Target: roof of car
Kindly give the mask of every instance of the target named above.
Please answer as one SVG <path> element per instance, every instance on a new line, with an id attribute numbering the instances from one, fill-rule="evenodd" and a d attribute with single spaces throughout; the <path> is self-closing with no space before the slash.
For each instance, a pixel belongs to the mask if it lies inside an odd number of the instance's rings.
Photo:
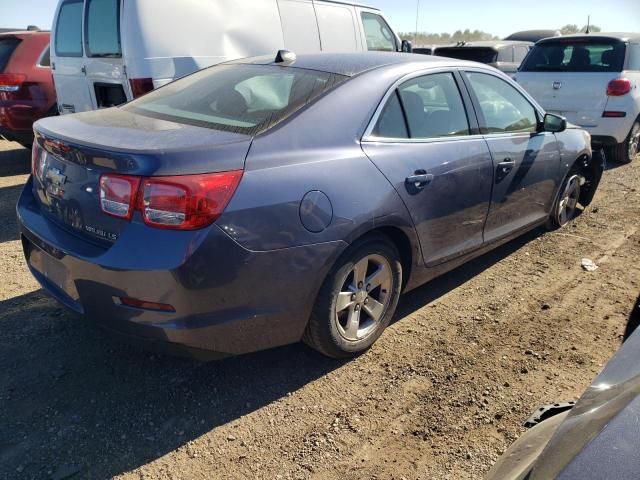
<path id="1" fill-rule="evenodd" d="M 589 34 L 581 33 L 577 34 L 565 35 L 558 37 L 553 37 L 540 40 L 540 42 L 562 42 L 568 40 L 589 38 L 594 39 L 615 39 L 625 41 L 640 41 L 640 33 L 626 32 L 598 32 Z"/>
<path id="2" fill-rule="evenodd" d="M 447 45 L 443 45 L 436 47 L 436 49 L 443 48 L 464 48 L 475 47 L 494 48 L 498 49 L 504 47 L 515 45 L 533 45 L 533 42 L 526 41 L 506 40 L 496 40 L 492 41 L 474 41 L 455 44 Z"/>
<path id="3" fill-rule="evenodd" d="M 357 53 L 324 53 L 302 54 L 297 56 L 295 62 L 285 63 L 275 63 L 275 55 L 247 58 L 232 61 L 228 64 L 253 64 L 283 66 L 293 66 L 297 68 L 321 71 L 348 76 L 354 76 L 375 69 L 393 65 L 408 64 L 416 64 L 424 68 L 455 65 L 478 64 L 461 60 L 415 54 L 388 52 L 361 52 Z"/>

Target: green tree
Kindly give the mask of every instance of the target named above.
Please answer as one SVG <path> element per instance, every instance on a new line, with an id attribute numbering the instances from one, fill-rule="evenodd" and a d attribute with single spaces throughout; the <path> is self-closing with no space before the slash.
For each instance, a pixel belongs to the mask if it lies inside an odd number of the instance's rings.
<path id="1" fill-rule="evenodd" d="M 585 33 L 587 29 L 586 25 L 581 28 L 574 24 L 567 24 L 560 29 L 561 33 L 564 35 L 579 33 Z M 589 25 L 589 31 L 593 33 L 602 31 L 600 27 L 596 25 Z"/>

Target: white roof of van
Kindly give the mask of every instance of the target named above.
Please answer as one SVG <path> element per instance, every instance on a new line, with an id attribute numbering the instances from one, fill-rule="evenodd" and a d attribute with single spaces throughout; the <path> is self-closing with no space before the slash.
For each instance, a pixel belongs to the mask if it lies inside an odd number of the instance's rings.
<path id="1" fill-rule="evenodd" d="M 366 8 L 374 10 L 379 10 L 379 9 L 360 2 L 351 1 L 347 0 L 321 0 L 328 3 L 330 3 L 343 4 L 348 5 Z"/>

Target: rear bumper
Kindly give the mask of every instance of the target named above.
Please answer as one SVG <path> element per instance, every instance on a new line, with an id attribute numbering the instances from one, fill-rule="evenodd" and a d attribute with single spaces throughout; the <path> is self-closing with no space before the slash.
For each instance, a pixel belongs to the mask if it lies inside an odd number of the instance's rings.
<path id="1" fill-rule="evenodd" d="M 609 146 L 624 142 L 628 135 L 635 120 L 635 116 L 628 116 L 621 118 L 599 118 L 597 121 L 597 126 L 582 126 L 580 123 L 568 118 L 569 122 L 576 124 L 590 133 L 592 137 L 592 144 L 594 147 Z"/>
<path id="2" fill-rule="evenodd" d="M 42 216 L 31 190 L 32 184 L 30 179 L 19 200 L 17 210 L 26 256 L 29 261 L 33 249 L 64 273 L 54 281 L 28 261 L 29 267 L 44 289 L 60 302 L 110 331 L 181 353 L 197 351 L 215 352 L 220 356 L 241 354 L 300 341 L 321 282 L 337 256 L 346 246 L 342 241 L 264 252 L 245 250 L 215 225 L 202 231 L 182 232 L 156 230 L 132 223 L 111 248 L 107 249 L 89 244 Z M 173 305 L 175 312 L 167 313 L 127 307 L 118 301 L 121 296 Z"/>

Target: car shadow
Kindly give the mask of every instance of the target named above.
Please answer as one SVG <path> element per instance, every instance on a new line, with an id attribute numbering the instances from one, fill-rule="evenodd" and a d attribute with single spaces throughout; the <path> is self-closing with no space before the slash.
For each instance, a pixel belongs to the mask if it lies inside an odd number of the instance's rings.
<path id="1" fill-rule="evenodd" d="M 19 229 L 17 223 L 16 214 L 15 210 L 18 199 L 23 188 L 23 185 L 17 185 L 0 188 L 0 219 L 2 219 L 2 223 L 0 223 L 0 243 L 2 243 L 19 239 Z"/>
<path id="2" fill-rule="evenodd" d="M 626 325 L 625 330 L 623 337 L 623 341 L 625 341 L 630 337 L 640 324 L 640 295 L 639 295 L 631 312 L 628 321 Z"/>
<path id="3" fill-rule="evenodd" d="M 0 150 L 0 176 L 5 177 L 17 175 L 21 175 L 30 173 L 31 163 L 31 156 L 29 150 L 16 144 L 16 148 L 8 150 Z"/>
<path id="4" fill-rule="evenodd" d="M 209 363 L 158 355 L 124 343 L 103 333 L 81 317 L 66 311 L 40 290 L 0 302 L 0 368 L 0 409 L 5 419 L 0 424 L 0 478 L 56 476 L 56 472 L 76 474 L 80 478 L 109 478 L 148 463 L 219 427 L 272 403 L 342 366 L 346 362 L 329 359 L 300 344 Z M 395 322 L 461 285 L 539 236 L 540 229 L 508 243 L 401 297 Z M 217 449 L 215 437 L 210 437 L 210 449 Z"/>

